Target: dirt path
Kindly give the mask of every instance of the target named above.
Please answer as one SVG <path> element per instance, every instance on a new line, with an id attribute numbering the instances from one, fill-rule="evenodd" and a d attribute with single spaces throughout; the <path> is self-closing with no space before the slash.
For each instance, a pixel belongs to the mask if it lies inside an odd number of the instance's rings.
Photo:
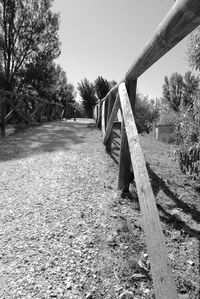
<path id="1" fill-rule="evenodd" d="M 111 157 L 106 153 L 102 143 L 101 131 L 97 130 L 93 120 L 85 119 L 84 120 L 49 123 L 20 132 L 0 140 L 0 295 L 1 299 L 44 299 L 49 298 L 72 299 L 130 299 L 155 298 L 153 288 L 138 202 L 134 186 L 132 185 L 132 199 L 126 198 L 122 199 L 117 189 L 119 148 L 119 140 L 117 136 L 112 146 L 113 150 Z M 199 190 L 195 191 L 189 180 L 178 171 L 177 165 L 167 156 L 167 146 L 147 137 L 141 137 L 142 146 L 146 157 L 150 178 L 156 199 L 177 287 L 182 298 L 199 299 Z"/>
<path id="2" fill-rule="evenodd" d="M 0 188 L 1 192 L 0 207 L 1 211 L 0 220 L 1 249 L 0 256 L 1 285 L 0 290 L 0 298 L 39 298 L 117 298 L 124 290 L 125 286 L 118 276 L 123 269 L 128 266 L 128 260 L 123 260 L 123 252 L 127 251 L 131 242 L 126 236 L 131 228 L 130 221 L 134 222 L 133 215 L 124 217 L 127 212 L 128 206 L 124 206 L 117 191 L 117 166 L 105 152 L 102 142 L 101 133 L 96 128 L 93 120 L 82 120 L 84 121 L 47 123 L 39 127 L 32 128 L 1 140 L 0 155 L 1 170 L 0 175 Z M 142 228 L 137 228 L 132 235 L 133 239 Z M 137 255 L 141 248 L 139 244 L 134 250 Z M 113 253 L 113 248 L 118 249 Z"/>

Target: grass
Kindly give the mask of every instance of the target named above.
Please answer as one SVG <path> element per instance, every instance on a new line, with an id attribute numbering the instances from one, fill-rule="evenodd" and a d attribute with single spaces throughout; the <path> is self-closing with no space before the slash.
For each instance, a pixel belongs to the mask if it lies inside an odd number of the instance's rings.
<path id="1" fill-rule="evenodd" d="M 199 260 L 200 222 L 200 204 L 198 188 L 196 188 L 196 183 L 181 172 L 177 162 L 173 160 L 169 153 L 170 151 L 170 145 L 165 143 L 159 142 L 149 135 L 140 136 L 141 144 L 147 164 L 147 168 L 154 193 L 164 232 L 171 262 L 176 281 L 177 287 L 180 294 L 187 294 L 191 298 L 199 298 L 200 294 L 199 289 Z"/>

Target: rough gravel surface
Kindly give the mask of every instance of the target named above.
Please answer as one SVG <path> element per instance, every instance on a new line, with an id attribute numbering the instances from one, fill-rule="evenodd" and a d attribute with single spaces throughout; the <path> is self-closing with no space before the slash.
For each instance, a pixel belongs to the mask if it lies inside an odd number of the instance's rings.
<path id="1" fill-rule="evenodd" d="M 46 124 L 13 134 L 0 140 L 0 295 L 1 299 L 44 299 L 48 298 L 71 299 L 140 299 L 155 298 L 149 264 L 138 201 L 133 182 L 131 186 L 131 196 L 126 195 L 122 196 L 117 189 L 119 150 L 119 132 L 115 130 L 111 156 L 106 153 L 102 141 L 101 131 L 97 130 L 93 120 L 85 119 L 76 121 L 62 121 Z M 199 188 L 178 170 L 177 164 L 168 155 L 168 145 L 156 141 L 149 136 L 141 136 L 141 142 L 160 216 L 176 283 L 180 298 L 199 299 L 199 257 L 200 215 Z"/>
<path id="2" fill-rule="evenodd" d="M 126 216 L 126 209 L 130 210 L 129 206 L 124 204 L 117 191 L 117 166 L 104 150 L 101 134 L 92 120 L 80 120 L 75 123 L 71 121 L 49 123 L 20 132 L 0 140 L 0 161 L 1 165 L 0 180 L 1 197 L 0 202 L 0 234 L 1 240 L 0 249 L 0 273 L 1 277 L 0 298 L 10 299 L 17 298 L 35 299 L 50 298 L 116 298 L 128 288 L 119 277 L 126 268 L 130 270 L 129 260 L 122 256 L 129 250 L 130 237 L 126 238 L 127 233 L 132 229 L 130 223 L 135 221 L 133 215 Z M 137 227 L 132 235 L 132 239 L 141 231 L 141 227 Z M 141 250 L 141 244 L 133 250 L 138 255 Z M 134 254 L 130 254 L 132 259 Z M 136 264 L 135 260 L 131 261 Z"/>

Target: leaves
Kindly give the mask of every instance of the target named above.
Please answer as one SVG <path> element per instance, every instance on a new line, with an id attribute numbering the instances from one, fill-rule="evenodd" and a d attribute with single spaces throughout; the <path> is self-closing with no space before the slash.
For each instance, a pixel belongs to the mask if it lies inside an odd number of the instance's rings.
<path id="1" fill-rule="evenodd" d="M 167 78 L 169 77 L 165 76 L 164 80 L 162 96 L 164 102 L 165 101 L 169 103 L 170 108 L 176 112 L 180 110 L 179 109 L 180 106 L 183 93 L 183 90 L 184 84 L 182 75 L 181 75 L 176 72 L 171 75 L 169 79 Z"/>
<path id="2" fill-rule="evenodd" d="M 80 93 L 83 103 L 85 109 L 88 115 L 88 117 L 93 117 L 93 108 L 96 104 L 97 103 L 97 99 L 95 95 L 95 89 L 93 84 L 89 82 L 89 80 L 85 78 L 79 83 L 78 84 L 78 89 Z"/>
<path id="3" fill-rule="evenodd" d="M 0 56 L 2 57 L 1 62 L 1 67 L 5 75 L 6 81 L 5 88 L 9 90 L 13 90 L 16 84 L 16 80 L 19 72 L 24 67 L 26 63 L 34 60 L 39 55 L 47 56 L 49 61 L 57 57 L 60 53 L 60 44 L 58 36 L 59 22 L 59 15 L 54 13 L 50 10 L 52 1 L 50 0 L 43 1 L 29 0 L 20 1 L 14 0 L 0 2 L 0 28 L 2 33 L 1 38 Z"/>
<path id="4" fill-rule="evenodd" d="M 110 85 L 108 81 L 102 77 L 101 76 L 97 76 L 99 77 L 95 80 L 94 85 L 97 96 L 101 101 L 105 96 L 106 96 L 110 89 Z"/>
<path id="5" fill-rule="evenodd" d="M 200 121 L 199 123 L 200 116 L 200 112 L 199 97 L 193 98 L 193 104 L 186 109 L 182 111 L 176 123 L 175 135 L 176 137 L 176 144 L 172 148 L 172 154 L 174 158 L 178 160 L 180 168 L 183 173 L 188 174 L 195 179 L 199 178 L 200 168 Z"/>

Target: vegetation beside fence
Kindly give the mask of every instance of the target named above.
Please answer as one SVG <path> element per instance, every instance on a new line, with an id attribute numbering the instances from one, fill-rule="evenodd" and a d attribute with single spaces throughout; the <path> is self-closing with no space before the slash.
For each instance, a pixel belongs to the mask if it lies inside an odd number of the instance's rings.
<path id="1" fill-rule="evenodd" d="M 6 125 L 9 124 L 24 123 L 27 125 L 34 125 L 39 123 L 43 120 L 50 121 L 56 120 L 64 118 L 70 118 L 74 116 L 74 107 L 73 103 L 65 102 L 65 105 L 55 102 L 50 102 L 46 100 L 37 97 L 33 97 L 21 94 L 0 90 L 0 116 L 1 136 L 4 137 L 6 133 Z"/>
<path id="2" fill-rule="evenodd" d="M 136 95 L 137 79 L 143 73 L 160 58 L 200 24 L 200 2 L 197 0 L 180 0 L 175 2 L 172 8 L 153 36 L 147 44 L 142 52 L 136 59 L 121 82 L 112 88 L 109 92 L 95 108 L 94 116 L 98 125 L 101 124 L 103 138 L 103 142 L 108 152 L 111 152 L 112 135 L 113 127 L 116 120 L 121 120 L 121 140 L 120 151 L 119 174 L 118 185 L 119 189 L 128 190 L 129 184 L 131 167 L 132 165 L 142 215 L 147 246 L 149 256 L 151 265 L 151 269 L 156 298 L 165 299 L 173 299 L 178 298 L 176 287 L 169 262 L 167 250 L 152 189 L 149 179 L 145 161 L 139 140 L 138 133 L 135 122 L 135 113 Z"/>

